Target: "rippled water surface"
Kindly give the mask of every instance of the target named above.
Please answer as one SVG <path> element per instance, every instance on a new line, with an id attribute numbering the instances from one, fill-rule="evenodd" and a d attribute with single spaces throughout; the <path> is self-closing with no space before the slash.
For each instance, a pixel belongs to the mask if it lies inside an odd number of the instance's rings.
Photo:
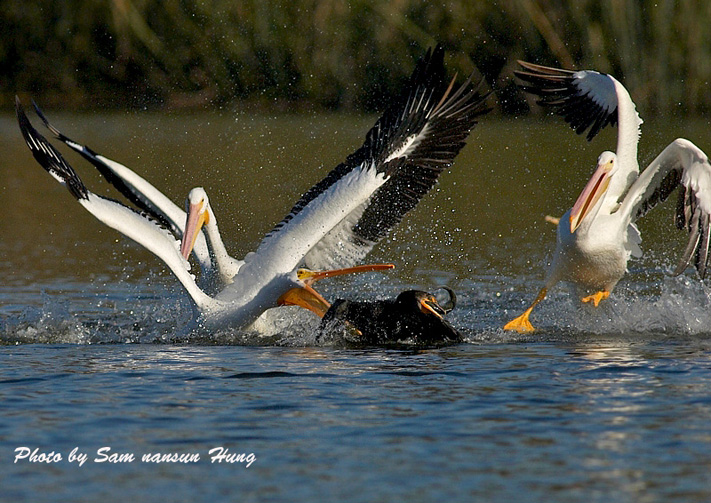
<path id="1" fill-rule="evenodd" d="M 431 289 L 446 283 L 458 292 L 459 303 L 450 320 L 468 337 L 465 344 L 427 351 L 351 350 L 315 345 L 316 319 L 293 307 L 272 313 L 273 334 L 267 338 L 231 331 L 209 333 L 188 331 L 191 308 L 176 282 L 154 257 L 95 221 L 30 158 L 11 116 L 0 117 L 0 195 L 4 208 L 0 226 L 0 498 L 9 501 L 91 501 L 120 498 L 141 501 L 193 501 L 228 498 L 249 501 L 709 501 L 711 491 L 711 292 L 691 271 L 676 279 L 667 275 L 684 239 L 671 225 L 671 208 L 656 210 L 640 224 L 646 256 L 634 263 L 607 303 L 596 309 L 579 306 L 563 285 L 534 311 L 535 335 L 505 334 L 499 327 L 523 310 L 539 288 L 556 235 L 545 214 L 560 215 L 580 192 L 600 151 L 614 147 L 614 130 L 589 144 L 555 121 L 484 119 L 467 147 L 438 186 L 368 258 L 397 264 L 395 272 L 324 281 L 319 287 L 327 298 L 389 298 L 406 288 Z M 49 113 L 64 132 L 137 170 L 179 203 L 195 184 L 206 187 L 230 250 L 238 257 L 251 251 L 301 194 L 358 145 L 375 118 L 332 115 L 267 117 L 242 114 L 159 115 L 144 113 L 77 116 Z M 709 151 L 711 130 L 705 121 L 673 121 L 663 126 L 645 122 L 640 159 L 648 161 L 676 136 L 685 136 Z M 77 156 L 66 155 L 92 191 L 116 196 Z M 57 463 L 13 462 L 20 447 L 63 456 Z M 142 462 L 142 454 L 199 454 L 200 460 L 191 464 Z M 103 446 L 115 454 L 134 454 L 133 463 L 96 463 Z M 243 458 L 233 464 L 211 462 L 209 451 L 220 446 Z M 83 466 L 68 458 L 73 449 L 88 456 Z"/>

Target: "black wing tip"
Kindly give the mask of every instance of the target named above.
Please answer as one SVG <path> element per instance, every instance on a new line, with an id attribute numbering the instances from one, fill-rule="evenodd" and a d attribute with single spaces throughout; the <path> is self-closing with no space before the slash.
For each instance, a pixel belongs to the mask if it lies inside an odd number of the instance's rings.
<path id="1" fill-rule="evenodd" d="M 58 139 L 63 142 L 72 141 L 64 135 L 55 127 L 50 123 L 43 111 L 35 101 L 33 98 L 32 103 L 33 107 L 37 115 L 43 123 L 46 128 Z"/>
<path id="2" fill-rule="evenodd" d="M 77 152 L 94 166 L 109 184 L 140 209 L 141 214 L 149 217 L 154 220 L 166 229 L 174 229 L 167 217 L 154 209 L 138 196 L 129 188 L 128 184 L 109 167 L 106 162 L 99 158 L 99 154 L 89 147 L 78 142 L 68 137 L 51 124 L 44 113 L 34 100 L 32 101 L 35 111 L 45 125 L 53 134 L 58 139 Z"/>
<path id="3" fill-rule="evenodd" d="M 573 70 L 547 66 L 529 62 L 520 59 L 516 62 L 526 71 L 540 75 L 547 75 L 552 76 L 565 75 L 570 76 L 576 72 Z"/>
<path id="4" fill-rule="evenodd" d="M 676 267 L 672 273 L 673 277 L 682 274 L 693 262 L 701 281 L 705 279 L 707 273 L 709 260 L 711 256 L 711 216 L 700 208 L 694 194 L 686 194 L 683 204 L 681 191 L 675 219 L 678 229 L 687 228 L 689 235 L 689 240 Z"/>
<path id="5" fill-rule="evenodd" d="M 617 107 L 610 111 L 601 106 L 580 91 L 576 83 L 575 71 L 545 66 L 519 60 L 518 64 L 524 69 L 514 71 L 515 76 L 522 82 L 517 85 L 525 92 L 537 96 L 536 104 L 549 109 L 554 113 L 563 117 L 572 129 L 579 135 L 585 134 L 587 140 L 591 141 L 603 129 L 608 125 L 615 125 L 617 121 Z"/>
<path id="6" fill-rule="evenodd" d="M 481 93 L 485 79 L 481 79 L 477 85 L 472 85 L 476 72 L 472 73 L 462 85 L 456 85 L 455 79 L 449 79 L 444 64 L 444 46 L 438 43 L 433 49 L 429 48 L 424 56 L 419 58 L 409 79 L 398 95 L 383 112 L 372 128 L 367 133 L 363 146 L 347 158 L 346 163 L 351 169 L 367 161 L 375 162 L 379 171 L 393 172 L 391 164 L 383 162 L 414 135 L 419 134 L 425 126 L 431 128 L 415 153 L 411 152 L 413 163 L 431 160 L 428 151 L 444 155 L 443 159 L 435 159 L 437 164 L 451 163 L 462 147 L 467 136 L 477 123 L 476 118 L 490 112 L 487 102 L 490 93 Z M 435 142 L 440 149 L 433 149 Z"/>
<path id="7" fill-rule="evenodd" d="M 520 80 L 534 85 L 532 92 L 538 91 L 541 92 L 551 92 L 551 88 L 556 89 L 556 87 L 566 86 L 575 72 L 570 70 L 545 66 L 518 60 L 517 62 L 522 68 L 513 72 L 516 77 Z"/>
<path id="8" fill-rule="evenodd" d="M 32 136 L 32 132 L 41 137 L 41 135 L 35 130 L 25 112 L 24 107 L 21 101 L 17 95 L 15 98 L 15 108 L 16 114 L 22 135 L 26 142 L 28 142 Z M 30 147 L 30 150 L 34 152 L 34 146 L 28 143 L 28 147 Z"/>
<path id="9" fill-rule="evenodd" d="M 33 107 L 37 115 L 42 121 L 44 125 L 56 138 L 64 143 L 71 148 L 79 153 L 92 163 L 101 162 L 96 160 L 97 154 L 92 149 L 85 145 L 83 145 L 70 138 L 57 129 L 54 125 L 50 123 L 43 111 L 36 102 L 32 100 Z"/>
<path id="10" fill-rule="evenodd" d="M 701 279 L 704 280 L 706 276 L 709 257 L 709 253 L 711 246 L 711 215 L 706 214 L 701 217 L 699 225 L 700 226 L 701 236 L 695 257 L 695 266 Z"/>
<path id="11" fill-rule="evenodd" d="M 437 44 L 434 48 L 430 47 L 425 54 L 416 61 L 414 69 L 405 88 L 399 97 L 390 108 L 396 108 L 406 99 L 408 94 L 414 91 L 421 86 L 425 86 L 430 87 L 438 84 L 442 84 L 446 76 L 446 70 L 444 64 L 444 57 L 445 53 L 444 48 L 441 44 Z"/>
<path id="12" fill-rule="evenodd" d="M 440 173 L 451 164 L 465 143 L 467 136 L 476 124 L 476 118 L 490 111 L 487 100 L 491 93 L 480 93 L 485 81 L 483 77 L 476 86 L 471 86 L 475 71 L 464 84 L 456 87 L 453 80 L 448 79 L 444 61 L 445 50 L 443 44 L 436 44 L 434 48 L 430 47 L 415 63 L 412 74 L 398 96 L 386 108 L 374 125 L 367 133 L 363 145 L 347 157 L 346 161 L 329 172 L 326 177 L 308 190 L 293 207 L 288 215 L 274 227 L 272 233 L 287 223 L 307 205 L 346 174 L 368 162 L 369 166 L 376 163 L 378 171 L 399 174 L 386 183 L 386 190 L 378 191 L 376 206 L 383 212 L 379 215 L 373 215 L 367 219 L 369 230 L 356 234 L 357 238 L 375 242 L 399 221 L 435 183 Z M 398 158 L 385 162 L 390 154 L 397 150 L 404 140 L 422 129 L 425 124 L 433 124 L 427 140 L 422 142 L 415 152 L 405 160 Z"/>
<path id="13" fill-rule="evenodd" d="M 16 94 L 15 99 L 15 107 L 16 115 L 20 124 L 21 130 L 25 138 L 27 138 L 26 131 L 32 128 L 31 124 L 24 110 L 24 107 L 19 97 Z"/>
<path id="14" fill-rule="evenodd" d="M 428 132 L 407 156 L 394 158 L 384 165 L 391 174 L 391 178 L 373 194 L 371 204 L 365 211 L 353 229 L 354 236 L 368 242 L 375 243 L 387 235 L 402 219 L 433 187 L 444 170 L 452 165 L 456 157 L 464 146 L 470 133 L 477 123 L 477 119 L 492 110 L 487 101 L 492 91 L 482 92 L 485 82 L 483 78 L 474 85 L 475 71 L 462 83 L 457 85 L 454 78 L 449 80 L 443 67 L 440 81 L 429 87 L 420 87 L 416 96 L 427 95 L 431 100 L 431 105 L 424 110 L 409 109 L 406 105 L 394 111 L 386 111 L 380 121 L 390 127 L 378 139 L 386 145 L 385 152 L 393 151 L 392 141 L 403 135 L 403 130 L 410 134 L 412 124 L 427 124 Z"/>
<path id="15" fill-rule="evenodd" d="M 65 160 L 59 152 L 33 127 L 26 114 L 20 100 L 16 95 L 16 112 L 20 129 L 27 145 L 37 162 L 49 173 L 64 185 L 76 199 L 88 199 L 88 190 L 73 169 Z"/>
<path id="16" fill-rule="evenodd" d="M 443 44 L 439 42 L 437 42 L 434 47 L 429 47 L 426 52 L 425 55 L 420 58 L 421 61 L 428 62 L 431 64 L 441 65 L 444 66 L 444 60 L 445 50 Z"/>

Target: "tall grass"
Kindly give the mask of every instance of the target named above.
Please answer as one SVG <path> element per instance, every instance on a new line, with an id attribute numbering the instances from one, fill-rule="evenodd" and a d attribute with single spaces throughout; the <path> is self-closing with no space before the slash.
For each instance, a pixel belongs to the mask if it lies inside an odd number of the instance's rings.
<path id="1" fill-rule="evenodd" d="M 446 44 L 450 67 L 463 74 L 476 67 L 497 90 L 504 111 L 518 111 L 524 102 L 513 86 L 512 72 L 518 59 L 572 68 L 592 68 L 611 73 L 622 79 L 647 117 L 653 113 L 703 113 L 711 109 L 711 3 L 704 0 L 513 0 L 482 1 L 458 0 L 438 3 L 420 0 L 358 0 L 351 2 L 344 0 L 81 0 L 49 1 L 0 0 L 0 104 L 8 108 L 15 93 L 28 93 L 46 102 L 72 107 L 217 106 L 239 98 L 268 108 L 307 106 L 379 109 L 408 75 L 416 58 L 437 41 Z"/>

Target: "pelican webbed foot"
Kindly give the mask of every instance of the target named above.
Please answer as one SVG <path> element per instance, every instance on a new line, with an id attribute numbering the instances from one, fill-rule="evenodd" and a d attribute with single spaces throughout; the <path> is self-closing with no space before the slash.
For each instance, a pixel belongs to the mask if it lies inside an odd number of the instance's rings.
<path id="1" fill-rule="evenodd" d="M 595 293 L 595 294 L 587 296 L 581 299 L 581 302 L 586 303 L 593 303 L 594 307 L 598 307 L 600 302 L 608 298 L 611 292 L 603 290 Z"/>
<path id="2" fill-rule="evenodd" d="M 534 331 L 535 329 L 532 325 L 529 320 L 530 313 L 532 312 L 533 308 L 531 307 L 522 314 L 516 318 L 507 323 L 503 328 L 505 330 L 514 330 L 520 333 L 529 333 Z"/>
<path id="3" fill-rule="evenodd" d="M 514 330 L 520 333 L 529 333 L 534 331 L 535 329 L 529 321 L 529 317 L 532 311 L 537 304 L 544 299 L 547 294 L 547 287 L 543 287 L 528 309 L 518 317 L 512 320 L 504 326 L 504 330 Z"/>

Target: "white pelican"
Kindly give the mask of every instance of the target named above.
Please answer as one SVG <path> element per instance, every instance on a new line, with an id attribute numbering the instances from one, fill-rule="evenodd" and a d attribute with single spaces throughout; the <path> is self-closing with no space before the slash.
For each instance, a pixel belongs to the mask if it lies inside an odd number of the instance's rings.
<path id="1" fill-rule="evenodd" d="M 141 210 L 177 236 L 183 236 L 188 214 L 178 206 L 149 182 L 126 166 L 97 153 L 92 149 L 66 136 L 50 123 L 40 108 L 33 102 L 35 111 L 45 125 L 58 139 L 80 154 L 97 168 L 104 178 Z M 244 262 L 229 256 L 220 234 L 217 224 L 217 219 L 211 207 L 206 192 L 200 187 L 195 187 L 190 193 L 186 202 L 188 206 L 191 200 L 203 200 L 203 222 L 205 226 L 205 235 L 201 232 L 194 234 L 192 251 L 201 269 L 199 287 L 209 293 L 216 293 L 229 284 Z"/>
<path id="2" fill-rule="evenodd" d="M 517 77 L 528 84 L 523 89 L 540 96 L 539 104 L 552 107 L 580 134 L 590 127 L 587 137 L 589 141 L 607 124 L 619 124 L 616 152 L 604 152 L 599 156 L 596 170 L 571 209 L 559 220 L 555 255 L 542 288 L 529 308 L 521 315 L 505 325 L 505 329 L 526 332 L 535 330 L 529 320 L 530 312 L 546 295 L 547 291 L 560 281 L 572 281 L 585 292 L 582 302 L 591 302 L 596 306 L 607 297 L 626 271 L 629 256 L 641 257 L 641 238 L 634 222 L 669 196 L 679 186 L 676 222 L 678 228 L 687 230 L 689 234 L 688 244 L 674 273 L 680 275 L 693 260 L 701 279 L 705 277 L 709 254 L 711 203 L 711 166 L 706 155 L 689 140 L 677 139 L 664 149 L 640 175 L 636 153 L 642 121 L 625 87 L 612 76 L 592 71 L 569 71 L 520 62 L 524 70 L 516 72 Z"/>
<path id="3" fill-rule="evenodd" d="M 147 186 L 130 179 L 130 169 L 118 174 L 116 165 L 111 165 L 115 177 L 134 185 L 123 192 L 132 200 L 143 197 L 142 204 L 155 207 L 159 213 L 175 212 L 168 230 L 155 220 L 122 204 L 95 194 L 87 189 L 71 167 L 46 139 L 33 128 L 17 99 L 17 115 L 25 141 L 39 164 L 69 190 L 78 202 L 98 219 L 143 246 L 161 259 L 177 277 L 196 307 L 197 321 L 209 328 L 224 327 L 247 328 L 267 309 L 281 305 L 296 304 L 323 315 L 330 305 L 310 286 L 314 281 L 332 275 L 393 266 L 385 265 L 353 268 L 424 195 L 433 186 L 441 172 L 451 165 L 480 116 L 488 111 L 485 98 L 472 83 L 473 75 L 461 85 L 447 79 L 443 61 L 443 49 L 438 46 L 418 62 L 410 79 L 396 99 L 367 134 L 364 145 L 302 196 L 289 213 L 263 240 L 256 251 L 247 255 L 238 265 L 230 283 L 211 296 L 200 288 L 191 274 L 186 257 L 190 252 L 194 234 L 186 229 L 172 203 L 155 204 L 160 195 L 146 192 Z M 199 200 L 187 217 L 188 229 L 200 230 L 198 224 L 191 228 L 190 219 L 200 206 Z M 303 267 L 314 269 L 342 269 L 337 271 L 313 272 Z M 187 244 L 178 246 L 175 237 L 182 237 Z M 112 164 L 107 159 L 101 158 L 103 165 Z M 207 242 L 201 252 L 209 250 Z"/>

